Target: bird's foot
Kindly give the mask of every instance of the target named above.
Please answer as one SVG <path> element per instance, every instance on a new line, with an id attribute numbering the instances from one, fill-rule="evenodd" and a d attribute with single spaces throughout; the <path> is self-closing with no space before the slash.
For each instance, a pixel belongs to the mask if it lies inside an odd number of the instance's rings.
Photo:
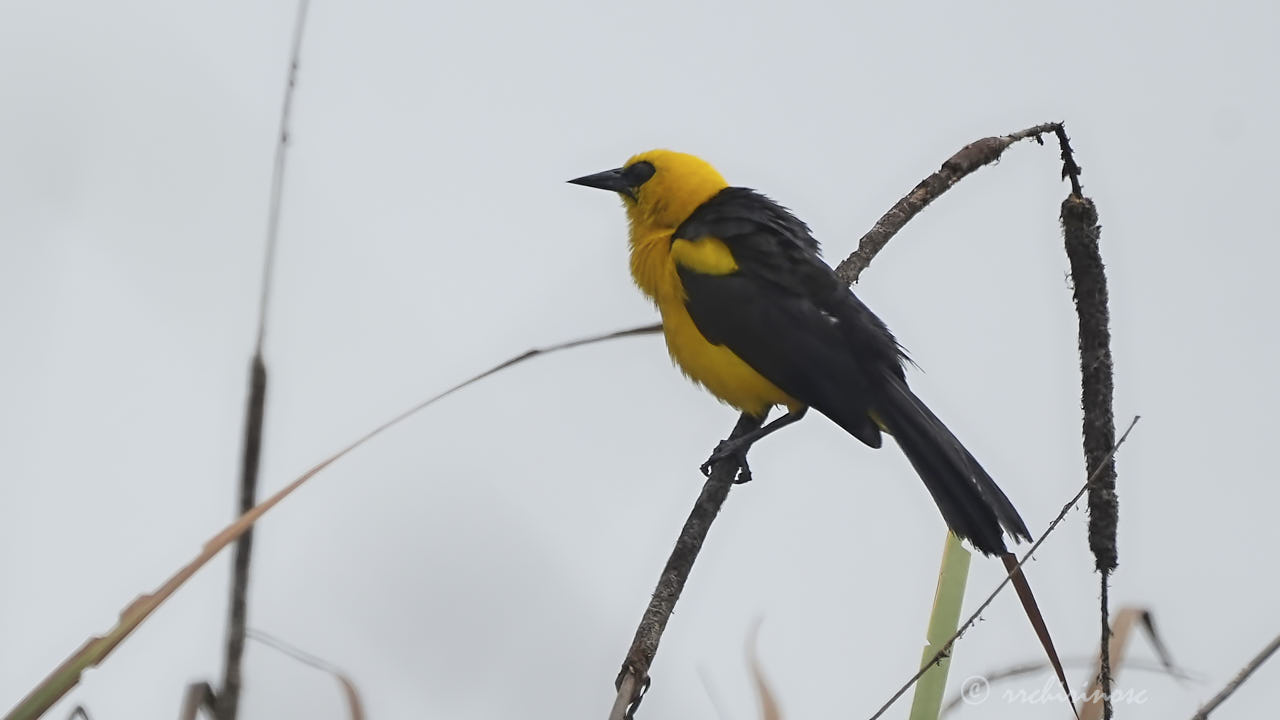
<path id="1" fill-rule="evenodd" d="M 715 464 L 722 460 L 736 458 L 740 469 L 733 483 L 742 484 L 751 481 L 752 475 L 747 460 L 747 453 L 752 443 L 743 443 L 737 440 L 724 440 L 719 443 L 710 456 L 700 467 L 702 474 L 709 477 Z"/>

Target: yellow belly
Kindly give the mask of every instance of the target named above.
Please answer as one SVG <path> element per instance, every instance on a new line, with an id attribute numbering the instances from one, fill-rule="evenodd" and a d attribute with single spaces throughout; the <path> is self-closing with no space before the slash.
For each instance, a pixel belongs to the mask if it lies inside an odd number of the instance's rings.
<path id="1" fill-rule="evenodd" d="M 703 386 L 719 399 L 741 411 L 762 417 L 775 405 L 785 405 L 795 410 L 800 405 L 726 347 L 712 344 L 699 331 L 681 302 L 659 302 L 668 350 L 675 363 L 689 378 Z"/>
<path id="2" fill-rule="evenodd" d="M 665 338 L 670 355 L 685 375 L 708 390 L 722 401 L 742 411 L 762 417 L 775 405 L 785 405 L 791 410 L 798 410 L 801 405 L 756 371 L 726 347 L 712 344 L 699 331 L 685 308 L 685 297 L 672 256 L 673 252 L 680 254 L 683 264 L 714 274 L 731 272 L 736 266 L 727 248 L 719 241 L 693 243 L 682 239 L 671 242 L 671 231 L 639 232 L 633 227 L 631 242 L 631 272 L 637 284 L 654 302 L 662 317 Z"/>

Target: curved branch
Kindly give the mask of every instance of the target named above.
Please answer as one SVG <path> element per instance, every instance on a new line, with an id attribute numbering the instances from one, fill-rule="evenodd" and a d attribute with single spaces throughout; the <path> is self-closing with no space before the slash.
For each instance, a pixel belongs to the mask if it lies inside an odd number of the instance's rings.
<path id="1" fill-rule="evenodd" d="M 1043 145 L 1042 135 L 1056 131 L 1062 127 L 1062 123 L 1045 123 L 1006 135 L 983 138 L 966 145 L 944 162 L 939 170 L 923 180 L 884 214 L 859 241 L 857 249 L 835 268 L 840 279 L 849 284 L 857 283 L 861 274 L 890 239 L 923 209 L 966 176 L 984 166 L 997 161 L 1009 146 L 1021 140 L 1032 138 Z"/>

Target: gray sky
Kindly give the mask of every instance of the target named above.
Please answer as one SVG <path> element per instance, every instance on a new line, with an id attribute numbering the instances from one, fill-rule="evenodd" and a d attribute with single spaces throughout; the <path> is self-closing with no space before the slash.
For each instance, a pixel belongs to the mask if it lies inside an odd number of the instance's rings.
<path id="1" fill-rule="evenodd" d="M 1112 298 L 1118 418 L 1144 417 L 1120 458 L 1121 546 L 1112 604 L 1151 606 L 1174 654 L 1203 684 L 1126 671 L 1118 685 L 1148 695 L 1120 718 L 1187 716 L 1275 633 L 1273 562 L 1256 568 L 1280 540 L 1273 454 L 1280 345 L 1274 340 L 1276 144 L 1279 9 L 1274 3 L 1084 3 L 1047 9 L 1001 3 L 760 4 L 586 3 L 313 3 L 303 59 L 268 352 L 271 376 L 262 485 L 271 491 L 390 415 L 487 366 L 536 345 L 652 321 L 655 314 L 628 279 L 623 214 L 612 198 L 563 183 L 657 145 L 694 152 L 797 211 L 838 261 L 882 211 L 966 141 L 1065 118 L 1101 213 Z M 0 10 L 0 448 L 0 706 L 8 707 L 138 593 L 155 587 L 230 518 L 270 168 L 294 3 L 14 2 Z M 447 400 L 328 470 L 259 525 L 250 622 L 350 670 L 375 717 L 602 717 L 634 627 L 701 480 L 697 467 L 735 417 L 673 371 L 658 338 L 615 342 L 527 363 Z M 759 651 L 788 718 L 866 717 L 918 664 L 944 527 L 924 488 L 895 447 L 873 453 L 816 415 L 753 451 L 756 482 L 733 490 L 662 643 L 643 717 L 716 717 L 698 673 L 704 670 L 733 718 L 756 715 L 742 648 L 753 619 L 764 618 Z M 1082 482 L 1074 319 L 1056 212 L 1065 193 L 1054 148 L 1021 144 L 909 224 L 866 273 L 858 294 L 890 324 L 924 370 L 911 382 L 993 473 L 1037 535 Z M 100 718 L 173 717 L 185 682 L 219 675 L 227 568 L 220 556 L 70 695 Z M 1078 509 L 1041 551 L 1030 576 L 1064 656 L 1095 651 L 1097 587 Z M 333 682 L 263 646 L 250 645 L 243 717 L 344 717 Z M 1010 592 L 958 646 L 953 681 L 1040 654 Z M 1274 707 L 1274 663 L 1221 710 L 1222 719 L 1262 717 Z M 1015 706 L 995 698 L 955 717 L 1070 717 L 1067 709 Z M 970 607 L 999 580 L 998 562 L 974 560 Z M 1047 675 L 1009 687 L 1040 689 Z"/>

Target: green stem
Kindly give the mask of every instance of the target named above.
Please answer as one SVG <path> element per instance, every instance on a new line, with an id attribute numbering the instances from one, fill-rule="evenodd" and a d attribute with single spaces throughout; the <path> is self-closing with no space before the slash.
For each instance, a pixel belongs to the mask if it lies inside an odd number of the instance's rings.
<path id="1" fill-rule="evenodd" d="M 965 591 L 971 556 L 954 534 L 948 531 L 944 548 L 935 597 L 927 633 L 927 641 L 922 658 L 922 666 L 938 655 L 957 630 Z M 951 654 L 947 651 L 941 659 L 920 678 L 915 690 L 909 720 L 936 720 L 939 715 L 945 691 Z"/>

